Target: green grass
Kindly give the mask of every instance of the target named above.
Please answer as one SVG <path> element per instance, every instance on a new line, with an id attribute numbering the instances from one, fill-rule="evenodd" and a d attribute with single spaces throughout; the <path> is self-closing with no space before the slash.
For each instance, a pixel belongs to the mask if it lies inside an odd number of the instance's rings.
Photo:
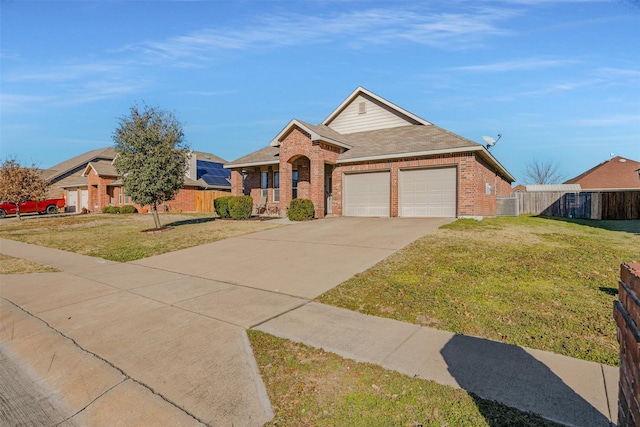
<path id="1" fill-rule="evenodd" d="M 248 335 L 275 414 L 274 418 L 267 426 L 389 426 L 533 426 L 551 426 L 555 425 L 530 414 L 490 401 L 479 398 L 464 391 L 388 371 L 376 365 L 356 362 L 324 351 L 288 341 L 259 331 L 249 330 Z"/>
<path id="2" fill-rule="evenodd" d="M 615 323 L 612 318 L 612 304 L 616 297 L 620 263 L 640 260 L 640 221 L 616 221 L 600 222 L 562 221 L 533 217 L 522 216 L 517 218 L 499 218 L 480 220 L 458 220 L 417 241 L 373 267 L 319 297 L 318 301 L 365 313 L 544 350 L 614 366 L 618 364 L 618 348 Z"/>
<path id="3" fill-rule="evenodd" d="M 199 215 L 165 214 L 161 215 L 162 224 L 171 227 L 159 233 L 143 233 L 153 227 L 153 219 L 148 215 L 137 214 L 125 215 L 91 214 L 79 216 L 30 218 L 22 221 L 0 221 L 0 237 L 64 250 L 120 262 L 126 262 L 181 249 L 209 243 L 228 238 L 255 232 L 279 226 L 271 221 L 242 221 L 216 220 L 210 215 L 203 214 Z"/>

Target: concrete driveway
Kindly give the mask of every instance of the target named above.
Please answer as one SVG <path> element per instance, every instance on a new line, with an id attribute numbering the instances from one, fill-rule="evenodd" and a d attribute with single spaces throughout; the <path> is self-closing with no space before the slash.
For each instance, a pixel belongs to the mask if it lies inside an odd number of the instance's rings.
<path id="1" fill-rule="evenodd" d="M 0 253 L 59 268 L 63 272 L 2 276 L 0 291 L 0 352 L 6 360 L 12 360 L 33 377 L 49 405 L 56 407 L 45 415 L 61 425 L 132 425 L 160 425 L 163 419 L 184 420 L 175 425 L 261 425 L 273 416 L 245 331 L 305 305 L 313 298 L 386 257 L 405 245 L 450 221 L 445 219 L 330 218 L 306 223 L 300 223 L 124 264 L 6 240 L 0 241 Z M 87 375 L 104 379 L 87 387 Z"/>
<path id="2" fill-rule="evenodd" d="M 269 230 L 136 261 L 134 264 L 261 290 L 307 299 L 312 299 L 378 262 L 417 239 L 452 221 L 451 219 L 358 218 L 352 217 L 336 217 L 311 222 L 295 223 L 290 226 Z"/>

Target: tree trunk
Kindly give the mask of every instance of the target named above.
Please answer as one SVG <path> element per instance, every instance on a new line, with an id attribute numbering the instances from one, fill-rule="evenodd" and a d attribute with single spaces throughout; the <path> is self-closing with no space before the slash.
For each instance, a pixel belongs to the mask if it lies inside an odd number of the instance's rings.
<path id="1" fill-rule="evenodd" d="M 156 230 L 161 228 L 161 226 L 157 209 L 157 205 L 155 204 L 154 203 L 152 211 L 155 225 Z"/>
<path id="2" fill-rule="evenodd" d="M 18 220 L 22 220 L 21 216 L 20 215 L 19 203 L 16 203 L 16 215 Z"/>

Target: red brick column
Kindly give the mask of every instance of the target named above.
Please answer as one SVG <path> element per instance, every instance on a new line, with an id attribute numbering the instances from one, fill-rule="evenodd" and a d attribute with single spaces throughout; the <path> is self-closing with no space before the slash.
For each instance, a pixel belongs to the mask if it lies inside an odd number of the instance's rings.
<path id="1" fill-rule="evenodd" d="M 640 323 L 640 264 L 634 263 L 630 263 L 621 265 L 621 280 L 619 284 L 619 300 L 614 302 L 614 315 L 617 325 L 617 338 L 620 345 L 620 371 L 618 409 L 618 425 L 622 427 L 634 427 L 640 425 L 640 333 L 639 329 Z"/>

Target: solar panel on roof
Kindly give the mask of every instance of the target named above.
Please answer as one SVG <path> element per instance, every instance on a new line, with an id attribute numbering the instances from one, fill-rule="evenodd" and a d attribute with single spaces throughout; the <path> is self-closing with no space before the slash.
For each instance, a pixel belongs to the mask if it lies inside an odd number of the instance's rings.
<path id="1" fill-rule="evenodd" d="M 214 162 L 197 161 L 197 176 L 205 181 L 207 184 L 212 185 L 226 186 L 230 185 L 229 180 L 231 175 L 231 171 L 223 168 L 223 164 Z"/>

